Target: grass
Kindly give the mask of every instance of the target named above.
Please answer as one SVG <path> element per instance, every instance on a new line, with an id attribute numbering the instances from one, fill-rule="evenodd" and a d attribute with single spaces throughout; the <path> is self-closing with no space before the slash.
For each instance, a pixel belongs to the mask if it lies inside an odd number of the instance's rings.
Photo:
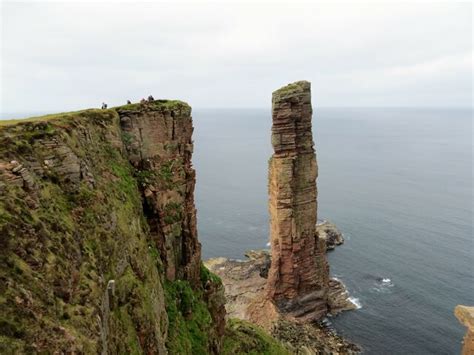
<path id="1" fill-rule="evenodd" d="M 102 113 L 108 110 L 92 109 L 87 109 L 83 110 L 58 113 L 39 116 L 35 116 L 26 118 L 18 119 L 0 120 L 0 126 L 6 126 L 25 123 L 40 122 L 46 122 L 56 120 L 71 118 L 75 116 L 86 116 L 91 113 Z"/>
<path id="2" fill-rule="evenodd" d="M 145 107 L 150 107 L 156 109 L 164 109 L 172 111 L 173 110 L 191 110 L 190 106 L 185 102 L 178 100 L 154 100 L 154 101 L 143 103 L 145 104 L 138 103 L 134 103 L 126 105 L 118 106 L 111 108 L 119 111 L 131 111 L 140 110 Z"/>
<path id="3" fill-rule="evenodd" d="M 109 113 L 122 110 L 141 110 L 145 105 L 138 103 L 133 104 L 125 105 L 113 107 L 105 110 L 92 108 L 83 110 L 50 114 L 46 115 L 36 116 L 18 119 L 14 119 L 0 120 L 0 127 L 26 123 L 46 122 L 71 118 L 79 116 L 90 116 L 93 114 L 101 114 L 109 112 Z M 154 100 L 156 101 L 146 103 L 146 105 L 155 109 L 163 109 L 172 111 L 175 110 L 191 110 L 190 106 L 185 102 L 178 100 Z"/>
<path id="4" fill-rule="evenodd" d="M 212 323 L 212 319 L 206 304 L 205 304 L 199 291 L 193 290 L 187 281 L 177 280 L 174 282 L 165 281 L 166 306 L 169 322 L 167 348 L 170 354 L 208 354 L 210 345 L 210 332 Z"/>
<path id="5" fill-rule="evenodd" d="M 138 353 L 163 342 L 157 325 L 165 324 L 166 316 L 161 280 L 162 268 L 157 250 L 149 247 L 152 242 L 147 237 L 148 228 L 144 219 L 140 193 L 129 162 L 111 142 L 121 139 L 118 116 L 114 110 L 87 110 L 74 113 L 43 116 L 20 121 L 24 124 L 13 125 L 17 120 L 9 121 L 0 135 L 0 160 L 10 160 L 43 162 L 53 156 L 58 161 L 55 151 L 41 143 L 41 139 L 52 140 L 66 147 L 86 164 L 95 181 L 94 188 L 87 183 L 73 184 L 64 177 L 56 165 L 49 167 L 47 174 L 31 174 L 36 184 L 34 193 L 12 184 L 5 184 L 0 201 L 0 269 L 0 278 L 4 281 L 0 287 L 0 354 L 6 348 L 17 349 L 17 353 L 50 352 L 63 352 L 71 350 L 71 344 L 58 327 L 72 335 L 85 353 L 99 353 L 101 343 L 96 326 L 107 281 L 114 278 L 117 286 L 117 298 L 109 316 L 109 353 Z M 42 344 L 40 349 L 32 349 L 30 343 Z M 149 339 L 146 344 L 139 342 L 140 336 Z M 22 142 L 19 150 L 17 142 Z"/>
<path id="6" fill-rule="evenodd" d="M 133 137 L 121 132 L 118 111 L 138 107 L 131 104 L 107 110 L 93 109 L 13 120 L 0 121 L 0 161 L 16 160 L 28 166 L 32 162 L 37 163 L 31 174 L 35 184 L 34 192 L 13 184 L 2 184 L 0 204 L 0 274 L 0 352 L 32 353 L 72 351 L 71 336 L 83 353 L 96 353 L 101 351 L 100 327 L 105 326 L 98 320 L 106 311 L 108 322 L 108 353 L 156 353 L 163 344 L 163 334 L 168 334 L 166 345 L 170 354 L 208 354 L 215 345 L 216 335 L 210 310 L 219 305 L 204 288 L 222 281 L 202 265 L 200 271 L 201 285 L 192 286 L 186 281 L 164 282 L 163 265 L 143 212 L 140 185 L 156 181 L 168 190 L 179 189 L 172 181 L 185 178 L 184 163 L 179 157 L 163 163 L 159 172 L 135 171 L 115 142 L 131 143 Z M 92 184 L 87 180 L 72 182 L 63 174 L 64 150 L 78 158 L 93 178 Z M 180 222 L 184 217 L 184 206 L 182 202 L 170 201 L 164 208 L 166 222 L 172 224 L 171 234 L 178 236 L 182 235 Z M 187 104 L 176 100 L 158 100 L 148 105 L 165 110 L 191 110 Z M 115 296 L 110 301 L 110 309 L 103 311 L 102 304 L 108 280 L 115 280 Z M 51 160 L 55 163 L 47 167 L 44 162 Z M 169 151 L 175 151 L 178 146 L 168 146 Z M 33 348 L 31 344 L 39 344 L 39 348 Z M 56 152 L 57 145 L 64 149 Z"/>
<path id="7" fill-rule="evenodd" d="M 229 319 L 227 323 L 226 332 L 223 341 L 221 352 L 222 355 L 235 355 L 239 354 L 262 355 L 288 355 L 292 353 L 280 342 L 273 338 L 261 328 L 249 322 L 237 319 Z"/>
<path id="8" fill-rule="evenodd" d="M 299 82 L 292 83 L 285 86 L 277 90 L 273 93 L 273 95 L 282 96 L 294 93 L 298 93 L 303 92 L 303 88 L 302 85 L 306 82 L 302 81 L 297 81 Z"/>

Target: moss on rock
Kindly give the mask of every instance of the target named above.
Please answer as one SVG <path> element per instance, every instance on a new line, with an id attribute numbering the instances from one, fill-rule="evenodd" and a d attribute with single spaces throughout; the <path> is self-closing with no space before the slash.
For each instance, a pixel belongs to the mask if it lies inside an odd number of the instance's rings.
<path id="1" fill-rule="evenodd" d="M 227 323 L 226 331 L 222 347 L 222 354 L 225 355 L 247 354 L 262 355 L 288 355 L 292 353 L 280 342 L 267 333 L 261 328 L 249 322 L 237 319 L 230 319 Z"/>

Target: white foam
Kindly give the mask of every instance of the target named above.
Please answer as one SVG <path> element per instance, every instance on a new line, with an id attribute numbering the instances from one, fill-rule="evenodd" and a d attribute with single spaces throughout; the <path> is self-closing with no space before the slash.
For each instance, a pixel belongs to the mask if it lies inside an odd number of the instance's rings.
<path id="1" fill-rule="evenodd" d="M 269 242 L 265 245 L 268 247 L 272 246 L 271 245 L 271 243 Z"/>
<path id="2" fill-rule="evenodd" d="M 391 279 L 387 278 L 383 278 L 382 281 L 384 283 L 390 283 L 391 281 Z"/>
<path id="3" fill-rule="evenodd" d="M 361 302 L 360 302 L 359 298 L 353 297 L 349 297 L 348 300 L 357 307 L 355 308 L 358 309 L 362 308 Z"/>

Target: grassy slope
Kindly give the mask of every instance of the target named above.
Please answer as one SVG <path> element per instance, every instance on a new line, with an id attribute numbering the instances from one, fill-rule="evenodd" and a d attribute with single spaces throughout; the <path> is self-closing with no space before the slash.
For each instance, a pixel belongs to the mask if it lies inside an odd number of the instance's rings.
<path id="1" fill-rule="evenodd" d="M 117 292 L 116 306 L 112 311 L 109 324 L 109 334 L 115 334 L 116 338 L 111 338 L 109 347 L 118 351 L 138 352 L 140 333 L 154 332 L 153 325 L 163 318 L 159 309 L 161 289 L 158 254 L 149 248 L 146 236 L 147 227 L 143 217 L 140 196 L 129 164 L 110 142 L 110 137 L 119 138 L 118 115 L 110 110 L 88 110 L 75 113 L 45 116 L 20 125 L 5 127 L 0 136 L 0 158 L 5 161 L 16 160 L 20 162 L 33 161 L 41 163 L 54 153 L 41 141 L 58 141 L 70 148 L 79 159 L 86 161 L 95 180 L 95 189 L 82 182 L 76 186 L 62 179 L 54 167 L 42 176 L 34 176 L 36 188 L 33 192 L 7 183 L 0 201 L 1 268 L 0 273 L 0 350 L 11 349 L 27 352 L 37 349 L 66 349 L 73 343 L 87 353 L 96 352 L 100 346 L 98 339 L 101 325 L 97 321 L 107 280 L 115 279 Z"/>
<path id="2" fill-rule="evenodd" d="M 292 353 L 282 345 L 283 344 L 273 338 L 262 329 L 248 322 L 236 319 L 230 319 L 227 324 L 226 333 L 223 343 L 222 352 L 223 355 L 249 354 L 256 355 L 287 355 Z"/>

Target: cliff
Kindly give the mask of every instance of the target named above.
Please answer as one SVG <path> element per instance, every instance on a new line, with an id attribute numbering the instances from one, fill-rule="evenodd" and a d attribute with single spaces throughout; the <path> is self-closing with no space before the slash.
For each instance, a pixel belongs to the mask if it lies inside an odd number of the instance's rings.
<path id="1" fill-rule="evenodd" d="M 463 344 L 462 355 L 470 355 L 474 354 L 474 307 L 465 306 L 461 305 L 457 305 L 455 309 L 455 315 L 458 319 L 467 329 L 466 334 L 463 340 Z"/>
<path id="2" fill-rule="evenodd" d="M 160 100 L 143 104 L 129 105 L 107 110 L 90 110 L 49 116 L 2 125 L 0 131 L 0 353 L 58 352 L 99 353 L 146 353 L 150 354 L 179 353 L 218 353 L 225 327 L 223 289 L 220 280 L 201 264 L 194 203 L 195 174 L 191 164 L 193 131 L 190 107 L 185 102 Z"/>
<path id="3" fill-rule="evenodd" d="M 329 284 L 329 272 L 325 254 L 325 242 L 316 235 L 317 210 L 317 190 L 316 185 L 317 165 L 312 132 L 312 114 L 310 82 L 301 81 L 286 86 L 274 92 L 272 98 L 272 144 L 274 151 L 269 163 L 269 200 L 271 248 L 272 260 L 266 285 L 267 295 L 280 311 L 305 321 L 316 321 L 326 314 Z"/>

